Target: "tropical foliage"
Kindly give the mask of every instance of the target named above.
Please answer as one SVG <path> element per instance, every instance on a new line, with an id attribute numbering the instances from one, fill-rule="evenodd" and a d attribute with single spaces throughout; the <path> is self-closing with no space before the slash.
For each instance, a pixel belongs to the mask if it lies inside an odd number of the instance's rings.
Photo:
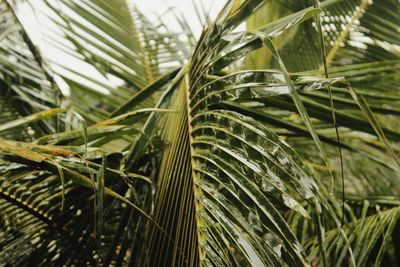
<path id="1" fill-rule="evenodd" d="M 171 31 L 161 18 L 149 20 L 131 2 L 124 0 L 0 0 L 0 265 L 11 266 L 375 266 L 400 264 L 400 188 L 397 183 L 400 175 L 400 123 L 400 2 L 396 0 L 273 0 L 229 0 L 215 19 L 199 8 L 199 16 L 205 28 L 197 41 L 182 15 L 173 13 L 181 29 Z M 119 82 L 106 83 L 55 58 L 44 57 L 23 22 L 19 7 L 27 4 L 51 22 L 47 42 L 106 80 Z M 39 1 L 45 10 L 37 10 Z M 68 91 L 62 90 L 63 85 L 68 84 Z"/>

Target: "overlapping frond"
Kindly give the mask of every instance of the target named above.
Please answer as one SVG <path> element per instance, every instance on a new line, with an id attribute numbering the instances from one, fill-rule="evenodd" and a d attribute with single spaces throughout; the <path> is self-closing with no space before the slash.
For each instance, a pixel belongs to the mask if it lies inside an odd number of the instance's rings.
<path id="1" fill-rule="evenodd" d="M 197 264 L 197 256 L 201 264 L 222 266 L 227 265 L 237 266 L 248 265 L 294 264 L 307 265 L 308 260 L 294 234 L 281 215 L 283 211 L 293 209 L 318 225 L 319 216 L 310 215 L 304 208 L 305 203 L 315 208 L 314 213 L 321 202 L 327 205 L 327 200 L 320 194 L 315 180 L 308 175 L 295 153 L 276 135 L 255 120 L 227 110 L 224 102 L 255 98 L 260 95 L 288 94 L 295 90 L 312 90 L 330 84 L 331 80 L 299 78 L 295 88 L 289 87 L 282 72 L 276 71 L 246 71 L 218 77 L 220 70 L 244 56 L 249 49 L 256 49 L 262 46 L 265 39 L 295 23 L 300 23 L 312 14 L 312 7 L 278 22 L 258 33 L 234 33 L 230 31 L 246 18 L 248 13 L 232 12 L 228 4 L 213 25 L 204 32 L 181 86 L 176 86 L 174 98 L 170 105 L 179 112 L 161 123 L 180 126 L 163 128 L 163 139 L 170 144 L 163 155 L 157 177 L 159 190 L 156 195 L 155 214 L 157 222 L 176 239 L 177 245 L 173 244 L 156 230 L 149 232 L 151 263 L 155 265 L 165 262 L 171 265 Z M 256 1 L 249 1 L 242 4 L 253 11 L 260 3 Z M 333 220 L 338 218 L 328 204 L 328 212 Z M 189 203 L 184 207 L 180 206 L 182 202 Z M 247 34 L 249 38 L 241 38 Z"/>
<path id="2" fill-rule="evenodd" d="M 97 70 L 97 75 L 103 75 L 109 83 L 99 81 L 91 74 L 78 72 L 62 62 L 53 62 L 63 69 L 58 72 L 67 79 L 71 92 L 70 102 L 74 109 L 85 116 L 90 122 L 96 122 L 106 118 L 133 94 L 138 93 L 141 89 L 157 80 L 160 75 L 175 67 L 182 65 L 183 61 L 187 59 L 190 48 L 186 45 L 187 40 L 178 33 L 171 32 L 162 21 L 149 21 L 139 10 L 126 0 L 110 1 L 45 1 L 47 6 L 55 13 L 47 15 L 61 32 L 59 37 L 46 37 L 52 42 L 67 56 L 81 62 L 85 62 L 86 66 Z M 140 102 L 136 108 L 145 107 L 153 107 L 157 100 L 159 93 L 155 92 L 146 99 Z"/>
<path id="3" fill-rule="evenodd" d="M 57 106 L 60 100 L 60 92 L 51 73 L 48 69 L 39 52 L 32 42 L 22 26 L 16 14 L 15 8 L 10 1 L 0 1 L 0 8 L 0 82 L 1 120 L 4 122 L 19 116 L 23 116 Z M 49 133 L 54 132 L 57 122 L 53 121 L 47 121 L 37 125 L 30 133 Z M 18 129 L 22 132 L 20 139 L 31 139 L 30 134 L 22 129 Z"/>
<path id="4" fill-rule="evenodd" d="M 135 189 L 148 190 L 147 196 L 151 199 L 151 181 L 144 175 L 126 172 L 123 167 L 122 154 L 125 146 L 118 148 L 118 142 L 124 134 L 142 134 L 129 125 L 143 117 L 143 113 L 157 111 L 149 109 L 132 112 L 110 119 L 89 127 L 84 131 L 80 129 L 43 136 L 32 143 L 1 139 L 0 144 L 1 157 L 0 190 L 2 208 L 0 214 L 2 230 L 0 243 L 3 248 L 0 255 L 1 262 L 15 265 L 28 264 L 40 264 L 55 265 L 72 264 L 85 265 L 101 264 L 115 260 L 114 255 L 122 255 L 126 252 L 116 247 L 141 239 L 137 236 L 139 221 L 152 219 L 143 211 L 148 210 L 146 202 L 139 198 Z M 31 122 L 36 119 L 34 115 L 0 125 L 0 131 L 9 130 Z M 128 234 L 121 241 L 114 235 L 121 227 L 121 221 L 123 228 L 132 227 L 137 230 Z M 126 212 L 134 216 L 133 220 L 126 221 Z M 53 113 L 64 111 L 56 108 Z M 37 114 L 36 117 L 43 119 L 43 115 Z M 113 246 L 107 246 L 113 240 Z M 147 194 L 140 193 L 141 198 Z M 123 255 L 122 262 L 127 261 Z"/>

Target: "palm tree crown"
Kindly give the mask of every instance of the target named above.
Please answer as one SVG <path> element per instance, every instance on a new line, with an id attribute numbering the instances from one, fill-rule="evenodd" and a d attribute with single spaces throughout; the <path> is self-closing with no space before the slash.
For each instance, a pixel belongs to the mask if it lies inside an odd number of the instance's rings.
<path id="1" fill-rule="evenodd" d="M 0 0 L 0 265 L 9 266 L 371 266 L 400 265 L 400 188 L 397 183 L 400 172 L 399 145 L 400 85 L 400 2 L 396 0 L 229 0 L 214 19 L 198 8 L 205 27 L 201 35 L 196 40 L 185 18 L 171 9 L 182 29 L 172 31 L 162 19 L 150 20 L 129 0 Z M 80 71 L 59 59 L 44 56 L 23 22 L 19 8 L 27 3 L 50 22 L 45 41 L 95 74 Z"/>

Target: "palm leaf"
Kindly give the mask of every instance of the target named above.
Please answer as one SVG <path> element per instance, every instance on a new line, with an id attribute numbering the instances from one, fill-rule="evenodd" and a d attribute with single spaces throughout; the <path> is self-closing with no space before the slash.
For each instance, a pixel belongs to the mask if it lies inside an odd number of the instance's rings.
<path id="1" fill-rule="evenodd" d="M 104 81 L 51 59 L 49 67 L 41 59 L 26 34 L 7 34 L 22 27 L 8 2 L 1 18 L 14 18 L 6 24 L 2 34 L 15 43 L 24 43 L 24 49 L 3 48 L 5 70 L 1 80 L 9 89 L 0 100 L 8 106 L 1 110 L 7 117 L 0 125 L 0 148 L 0 247 L 0 258 L 13 265 L 196 266 L 321 266 L 338 265 L 363 266 L 396 264 L 399 195 L 397 186 L 399 141 L 397 120 L 400 113 L 398 90 L 398 40 L 391 32 L 399 29 L 395 10 L 400 6 L 396 1 L 291 1 L 229 1 L 215 19 L 205 18 L 206 26 L 191 55 L 192 34 L 188 33 L 184 39 L 168 30 L 163 21 L 151 22 L 127 1 L 62 1 L 43 1 L 56 30 L 49 40 L 62 51 L 104 76 Z M 47 96 L 45 105 L 36 100 L 44 89 L 38 83 L 46 79 L 48 88 L 56 92 L 50 68 L 55 68 L 71 88 L 68 109 L 62 109 Z M 34 93 L 24 95 L 28 109 L 10 102 L 22 89 L 31 87 Z M 25 126 L 28 142 L 21 142 L 13 133 Z M 82 119 L 75 111 L 81 112 L 89 125 L 81 127 Z M 338 157 L 338 146 L 345 164 L 343 170 Z M 250 29 L 237 31 L 247 21 Z M 320 15 L 323 32 L 317 30 Z M 110 84 L 111 79 L 118 79 L 120 85 Z M 21 71 L 25 80 L 16 80 Z M 26 57 L 16 57 L 23 50 Z M 179 22 L 186 31 L 185 21 Z M 260 14 L 268 14 L 264 21 Z"/>
<path id="2" fill-rule="evenodd" d="M 2 1 L 0 4 L 1 19 L 0 38 L 1 42 L 0 47 L 0 64 L 1 68 L 0 77 L 0 82 L 1 86 L 0 97 L 2 103 L 1 110 L 1 117 L 4 119 L 10 116 L 10 111 L 13 117 L 22 116 L 47 109 L 59 105 L 60 97 L 60 92 L 52 74 L 48 70 L 46 64 L 42 59 L 39 52 L 22 26 L 15 12 L 13 5 L 7 1 Z M 41 125 L 34 125 L 34 130 L 31 131 L 31 135 L 35 133 L 39 134 L 45 132 L 49 133 L 54 131 L 58 124 L 57 120 L 51 121 L 42 121 Z M 26 140 L 30 138 L 29 134 L 25 133 Z"/>

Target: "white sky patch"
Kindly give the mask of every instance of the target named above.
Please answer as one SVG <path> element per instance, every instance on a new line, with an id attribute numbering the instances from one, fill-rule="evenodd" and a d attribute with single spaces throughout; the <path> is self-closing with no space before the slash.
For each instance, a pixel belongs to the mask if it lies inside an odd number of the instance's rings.
<path id="1" fill-rule="evenodd" d="M 182 14 L 193 31 L 197 38 L 202 32 L 202 27 L 204 18 L 203 15 L 206 14 L 212 18 L 216 16 L 226 2 L 225 0 L 144 0 L 131 0 L 142 12 L 151 18 L 152 17 L 162 16 L 163 20 L 170 26 L 172 30 L 180 28 L 179 24 L 173 14 L 169 9 L 174 9 L 178 13 Z M 198 12 L 197 11 L 196 13 L 196 5 Z"/>

